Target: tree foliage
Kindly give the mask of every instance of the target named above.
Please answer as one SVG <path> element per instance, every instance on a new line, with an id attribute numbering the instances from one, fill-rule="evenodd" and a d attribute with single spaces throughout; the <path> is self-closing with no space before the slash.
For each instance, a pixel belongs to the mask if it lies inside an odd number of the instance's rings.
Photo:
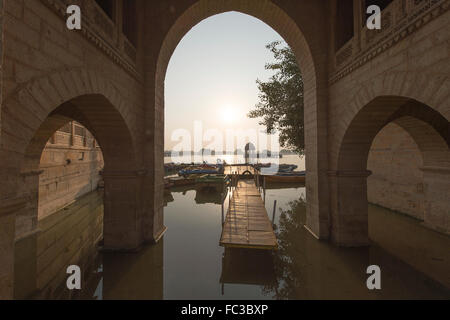
<path id="1" fill-rule="evenodd" d="M 304 124 L 303 101 L 303 80 L 297 62 L 296 58 L 291 48 L 287 46 L 282 46 L 282 41 L 275 41 L 265 47 L 270 50 L 274 56 L 275 62 L 266 64 L 266 70 L 271 70 L 275 72 L 271 78 L 266 83 L 258 79 L 257 81 L 259 92 L 259 102 L 251 112 L 247 115 L 251 118 L 261 118 L 260 125 L 266 126 L 266 131 L 270 134 L 278 131 L 280 138 L 280 145 L 284 148 L 294 151 L 300 155 L 304 155 Z"/>

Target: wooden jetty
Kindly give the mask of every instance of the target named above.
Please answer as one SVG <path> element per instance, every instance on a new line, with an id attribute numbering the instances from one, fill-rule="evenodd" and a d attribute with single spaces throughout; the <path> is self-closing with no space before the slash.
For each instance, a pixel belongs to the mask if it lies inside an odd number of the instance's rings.
<path id="1" fill-rule="evenodd" d="M 254 175 L 258 172 L 257 171 L 253 166 L 244 164 L 242 165 L 226 165 L 224 169 L 224 174 L 227 175 L 233 175 L 244 176 L 245 174 Z"/>
<path id="2" fill-rule="evenodd" d="M 277 249 L 277 240 L 274 233 L 271 222 L 270 222 L 261 196 L 255 184 L 254 180 L 239 180 L 233 193 L 223 227 L 220 241 L 220 245 L 226 247 L 264 249 L 270 250 Z"/>

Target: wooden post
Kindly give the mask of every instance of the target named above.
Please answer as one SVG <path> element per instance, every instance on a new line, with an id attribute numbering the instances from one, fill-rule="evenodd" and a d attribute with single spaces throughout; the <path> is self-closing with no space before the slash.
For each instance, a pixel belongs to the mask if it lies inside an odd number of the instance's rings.
<path id="1" fill-rule="evenodd" d="M 224 223 L 224 204 L 226 197 L 223 197 L 222 201 L 221 210 L 221 215 L 222 227 Z"/>
<path id="2" fill-rule="evenodd" d="M 264 177 L 263 186 L 264 201 L 264 205 L 266 201 L 266 181 Z"/>
<path id="3" fill-rule="evenodd" d="M 261 186 L 261 180 L 260 173 L 258 170 L 257 174 L 258 184 L 258 188 L 260 192 Z"/>
<path id="4" fill-rule="evenodd" d="M 272 224 L 274 224 L 275 217 L 276 211 L 277 200 L 274 200 L 273 214 L 272 219 Z"/>

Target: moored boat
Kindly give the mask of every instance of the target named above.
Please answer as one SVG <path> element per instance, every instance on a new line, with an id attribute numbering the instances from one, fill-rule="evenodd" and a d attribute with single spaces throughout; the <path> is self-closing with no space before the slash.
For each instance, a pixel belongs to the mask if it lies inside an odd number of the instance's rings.
<path id="1" fill-rule="evenodd" d="M 229 179 L 227 175 L 221 174 L 216 174 L 210 175 L 212 174 L 207 174 L 196 178 L 196 182 L 199 183 L 224 183 Z"/>
<path id="2" fill-rule="evenodd" d="M 203 165 L 191 166 L 187 167 L 182 170 L 181 169 L 178 173 L 179 176 L 186 176 L 196 174 L 194 175 L 213 174 L 219 174 L 223 173 L 224 167 L 220 164 L 216 165 L 202 164 Z"/>
<path id="3" fill-rule="evenodd" d="M 306 174 L 305 170 L 300 172 L 279 173 L 278 174 L 272 175 L 264 175 L 264 178 L 266 182 L 272 182 L 293 183 L 304 183 L 306 179 Z"/>
<path id="4" fill-rule="evenodd" d="M 293 170 L 297 169 L 298 166 L 293 164 L 279 164 L 278 168 L 278 172 L 282 173 L 283 172 L 293 172 Z"/>
<path id="5" fill-rule="evenodd" d="M 169 181 L 175 186 L 183 186 L 188 185 L 195 184 L 195 176 L 188 176 L 186 177 L 173 177 L 169 178 Z"/>
<path id="6" fill-rule="evenodd" d="M 175 185 L 170 181 L 170 179 L 168 178 L 164 178 L 164 188 L 167 189 L 173 186 Z"/>
<path id="7" fill-rule="evenodd" d="M 208 174 L 214 174 L 219 173 L 218 169 L 217 168 L 213 169 L 194 168 L 193 168 L 189 168 L 181 170 L 178 172 L 179 176 L 197 175 Z"/>
<path id="8" fill-rule="evenodd" d="M 213 189 L 217 191 L 222 191 L 227 185 L 229 181 L 229 177 L 226 175 L 222 174 L 218 174 L 210 175 L 212 174 L 207 174 L 196 178 L 195 180 L 197 187 L 197 189 Z"/>

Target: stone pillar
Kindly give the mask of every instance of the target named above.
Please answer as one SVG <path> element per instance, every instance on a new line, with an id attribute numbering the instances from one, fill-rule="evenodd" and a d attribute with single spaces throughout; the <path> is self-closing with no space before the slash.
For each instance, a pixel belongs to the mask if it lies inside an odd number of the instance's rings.
<path id="1" fill-rule="evenodd" d="M 450 208 L 450 167 L 424 166 L 419 168 L 423 173 L 423 181 L 425 198 L 424 213 L 424 223 L 428 227 L 447 234 L 450 234 L 450 214 L 449 216 Z"/>
<path id="2" fill-rule="evenodd" d="M 23 238 L 31 235 L 37 231 L 37 227 L 39 206 L 39 176 L 44 172 L 41 170 L 32 170 L 20 173 L 18 184 L 19 194 L 26 202 L 24 208 L 16 213 L 16 224 L 15 235 L 16 241 Z"/>
<path id="3" fill-rule="evenodd" d="M 104 250 L 119 251 L 134 251 L 140 248 L 141 244 L 152 242 L 157 242 L 161 237 L 165 229 L 162 222 L 162 208 L 163 202 L 159 205 L 146 201 L 147 195 L 143 194 L 143 185 L 146 179 L 146 171 L 114 172 L 104 171 L 103 176 L 105 185 L 104 204 Z M 157 190 L 157 192 L 163 192 L 163 190 Z M 160 207 L 160 211 L 156 209 Z"/>
<path id="4" fill-rule="evenodd" d="M 366 170 L 364 171 L 329 171 L 330 180 L 331 205 L 331 225 L 330 229 L 331 239 L 336 245 L 353 247 L 360 246 L 365 246 L 369 244 L 368 231 L 368 212 L 367 189 L 367 177 L 372 173 Z"/>
<path id="5" fill-rule="evenodd" d="M 104 200 L 104 249 L 113 251 L 117 250 L 122 251 L 130 251 L 137 250 L 141 245 L 143 241 L 141 230 L 142 214 L 138 201 L 140 189 L 140 180 L 136 172 L 109 172 L 105 171 L 102 175 L 105 183 Z"/>
<path id="6" fill-rule="evenodd" d="M 166 229 L 164 225 L 163 213 L 164 205 L 164 194 L 163 173 L 159 173 L 154 176 L 146 176 L 146 186 L 145 193 L 152 189 L 151 196 L 144 195 L 143 201 L 144 205 L 144 240 L 148 243 L 155 243 L 159 241 L 165 233 Z M 162 181 L 155 186 L 153 184 L 159 181 Z"/>
<path id="7" fill-rule="evenodd" d="M 16 213 L 24 208 L 25 202 L 21 199 L 15 199 L 11 200 L 2 200 L 0 203 L 0 300 L 5 299 L 13 299 L 14 293 L 14 265 L 15 243 L 15 221 Z"/>
<path id="8" fill-rule="evenodd" d="M 328 165 L 327 134 L 327 124 L 325 107 L 326 103 L 322 98 L 326 95 L 322 95 L 320 99 L 320 103 L 315 104 L 318 110 L 313 114 L 305 114 L 305 142 L 306 148 L 305 152 L 306 170 L 306 195 L 307 199 L 306 216 L 306 222 L 305 226 L 307 230 L 320 240 L 325 240 L 329 239 L 329 225 L 330 221 L 329 196 Z"/>

